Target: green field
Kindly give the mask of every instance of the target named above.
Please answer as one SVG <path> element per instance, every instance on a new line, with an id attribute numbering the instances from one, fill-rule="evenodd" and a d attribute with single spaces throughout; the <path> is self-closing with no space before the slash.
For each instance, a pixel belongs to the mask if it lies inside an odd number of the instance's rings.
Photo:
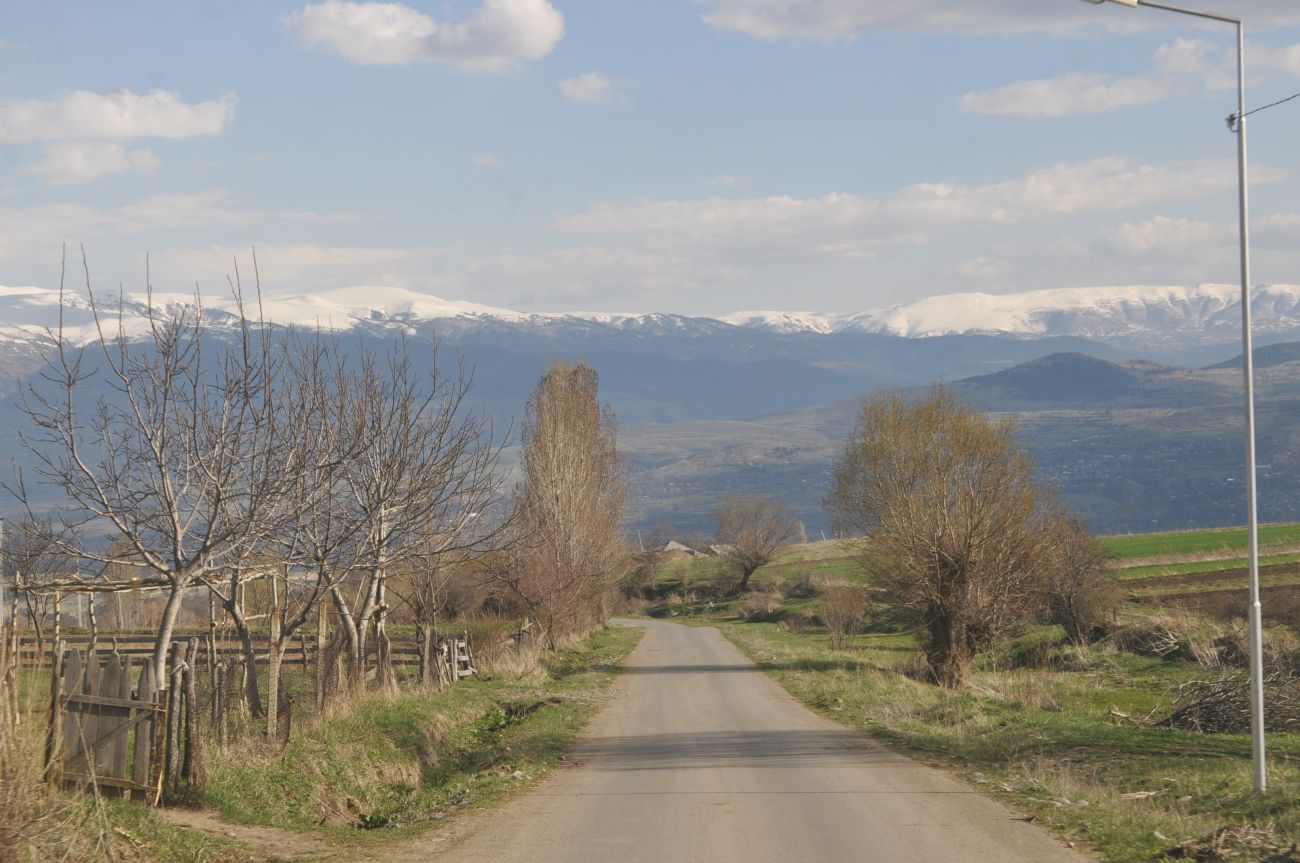
<path id="1" fill-rule="evenodd" d="M 1247 532 L 1245 527 L 1110 536 L 1101 538 L 1103 544 L 1115 559 L 1122 561 L 1172 555 L 1192 555 L 1239 551 L 1244 554 L 1247 548 Z M 1300 523 L 1262 524 L 1259 529 L 1260 546 L 1291 545 L 1300 544 Z"/>

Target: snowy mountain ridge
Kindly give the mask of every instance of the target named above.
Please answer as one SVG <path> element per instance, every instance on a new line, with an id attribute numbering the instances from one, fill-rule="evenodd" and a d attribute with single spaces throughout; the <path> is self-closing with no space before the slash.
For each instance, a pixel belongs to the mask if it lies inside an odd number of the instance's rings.
<path id="1" fill-rule="evenodd" d="M 540 330 L 563 326 L 664 335 L 706 335 L 733 327 L 785 334 L 868 333 L 910 338 L 973 334 L 1032 339 L 1069 335 L 1103 342 L 1227 341 L 1240 331 L 1239 287 L 1232 285 L 1204 284 L 1193 286 L 1134 286 L 1050 289 L 1008 294 L 962 293 L 934 296 L 884 308 L 845 314 L 798 311 L 742 311 L 711 317 L 648 313 L 566 312 L 522 312 L 465 301 L 444 299 L 404 288 L 367 286 L 261 298 L 261 314 L 272 323 L 335 330 L 361 328 L 406 331 L 437 321 L 443 329 L 462 330 L 478 326 L 523 327 Z M 59 325 L 59 292 L 37 287 L 0 287 L 0 338 L 7 341 L 40 339 Z M 1266 334 L 1300 333 L 1300 285 L 1263 285 L 1252 291 L 1252 310 L 1256 329 Z M 63 298 L 63 327 L 73 341 L 86 341 L 95 335 L 94 321 L 86 295 L 72 293 Z M 131 334 L 146 326 L 147 298 L 134 293 L 123 298 L 122 324 Z M 213 327 L 234 320 L 236 305 L 232 297 L 203 297 L 205 314 Z M 116 332 L 118 297 L 98 296 L 102 321 Z M 151 302 L 159 309 L 195 302 L 193 296 L 155 293 Z M 257 315 L 256 300 L 245 296 L 246 312 Z"/>

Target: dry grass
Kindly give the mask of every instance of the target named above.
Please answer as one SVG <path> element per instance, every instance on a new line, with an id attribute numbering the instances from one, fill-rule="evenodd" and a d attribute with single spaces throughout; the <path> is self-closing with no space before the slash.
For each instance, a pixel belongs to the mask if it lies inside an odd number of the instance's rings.
<path id="1" fill-rule="evenodd" d="M 44 732 L 43 712 L 36 705 L 21 703 L 24 697 L 18 690 L 16 664 L 9 661 L 7 632 L 0 626 L 0 805 L 0 861 L 7 863 L 42 863 L 46 861 L 114 860 L 125 859 L 98 800 L 85 801 L 58 794 L 43 780 Z"/>

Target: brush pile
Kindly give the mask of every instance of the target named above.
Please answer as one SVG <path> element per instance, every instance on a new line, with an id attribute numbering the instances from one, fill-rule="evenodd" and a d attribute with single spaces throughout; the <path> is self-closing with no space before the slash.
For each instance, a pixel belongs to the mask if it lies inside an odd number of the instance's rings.
<path id="1" fill-rule="evenodd" d="M 1246 669 L 1225 669 L 1217 678 L 1192 680 L 1179 686 L 1176 699 L 1168 715 L 1154 723 L 1158 727 L 1175 728 L 1210 733 L 1246 733 L 1250 731 L 1250 679 Z M 1266 672 L 1264 684 L 1265 724 L 1269 732 L 1300 732 L 1300 674 L 1292 667 L 1276 666 Z"/>

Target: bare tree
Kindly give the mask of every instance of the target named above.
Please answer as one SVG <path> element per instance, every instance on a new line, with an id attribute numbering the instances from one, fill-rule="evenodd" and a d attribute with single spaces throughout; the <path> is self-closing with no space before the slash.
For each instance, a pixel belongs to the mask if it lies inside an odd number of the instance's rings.
<path id="1" fill-rule="evenodd" d="M 755 571 L 770 562 L 799 535 L 799 525 L 783 502 L 764 496 L 730 495 L 722 500 L 714 509 L 717 543 L 724 547 L 724 554 L 739 569 L 741 576 L 738 589 L 743 592 L 748 589 L 750 580 Z"/>
<path id="2" fill-rule="evenodd" d="M 482 549 L 505 528 L 485 516 L 501 503 L 501 477 L 497 467 L 504 442 L 493 442 L 491 423 L 484 415 L 469 413 L 465 401 L 473 380 L 462 365 L 453 376 L 441 373 L 435 363 L 428 377 L 415 371 L 409 345 L 403 340 L 380 359 L 366 352 L 359 357 L 359 368 L 343 391 L 345 413 L 359 423 L 358 449 L 342 466 L 340 481 L 347 492 L 357 533 L 354 567 L 364 574 L 356 595 L 350 603 L 337 583 L 329 587 L 349 646 L 354 681 L 362 672 L 372 626 L 377 648 L 377 674 L 382 686 L 392 683 L 386 620 L 390 605 L 387 576 L 391 569 L 431 555 L 449 555 Z M 479 529 L 476 524 L 497 524 L 492 530 Z"/>
<path id="3" fill-rule="evenodd" d="M 168 597 L 155 637 L 154 663 L 159 687 L 166 688 L 168 647 L 186 589 L 215 570 L 282 499 L 278 485 L 284 476 L 275 443 L 272 383 L 275 372 L 267 352 L 268 327 L 244 314 L 238 271 L 231 285 L 239 309 L 234 326 L 225 338 L 208 338 L 201 301 L 160 312 L 148 282 L 142 334 L 127 331 L 120 299 L 116 325 L 93 294 L 83 254 L 87 298 L 95 321 L 95 336 L 86 348 L 76 345 L 61 323 L 54 335 L 56 350 L 36 382 L 24 389 L 24 407 L 34 429 L 21 434 L 24 445 L 34 454 L 38 479 L 62 492 L 68 502 L 59 508 L 61 546 L 91 564 L 106 565 L 113 560 L 100 544 L 82 541 L 84 532 L 105 527 L 130 548 L 132 555 L 168 584 Z M 92 407 L 83 403 L 97 374 L 106 390 Z M 31 500 L 20 476 L 14 485 L 19 498 L 31 511 Z"/>
<path id="4" fill-rule="evenodd" d="M 1107 552 L 1088 531 L 1081 519 L 1061 513 L 1054 516 L 1049 523 L 1050 541 L 1046 560 L 1047 578 L 1044 590 L 1052 621 L 1063 626 L 1071 640 L 1082 647 L 1090 643 L 1097 628 L 1114 616 L 1124 596 L 1115 580 L 1105 568 Z"/>
<path id="5" fill-rule="evenodd" d="M 834 471 L 833 486 L 825 504 L 837 528 L 864 536 L 862 550 L 878 563 L 874 578 L 896 611 L 925 629 L 928 662 L 937 682 L 950 687 L 964 684 L 974 653 L 1010 624 L 1027 619 L 1040 605 L 1047 537 L 1031 460 L 1017 439 L 1011 421 L 991 422 L 940 385 L 914 403 L 895 393 L 867 400 Z"/>
<path id="6" fill-rule="evenodd" d="M 516 553 L 500 558 L 490 572 L 495 581 L 518 600 L 538 626 L 548 648 L 554 648 L 561 637 L 602 623 L 607 615 L 613 589 L 628 563 L 621 522 L 627 489 L 624 465 L 617 450 L 617 428 L 612 410 L 599 404 L 597 371 L 584 364 L 572 365 L 556 362 L 540 380 L 529 401 L 522 435 L 523 475 L 516 492 L 518 526 L 524 541 Z"/>
<path id="7" fill-rule="evenodd" d="M 62 553 L 55 530 L 49 519 L 28 517 L 4 526 L 3 545 L 0 551 L 0 582 L 9 601 L 8 618 L 16 633 L 20 616 L 24 610 L 37 639 L 38 651 L 43 650 L 47 623 L 57 611 L 54 592 L 47 587 L 63 580 L 76 580 L 75 562 Z"/>
<path id="8" fill-rule="evenodd" d="M 847 648 L 854 635 L 858 632 L 864 617 L 870 608 L 870 596 L 865 588 L 849 584 L 838 583 L 825 586 L 818 594 L 818 613 L 828 630 L 831 650 Z"/>

